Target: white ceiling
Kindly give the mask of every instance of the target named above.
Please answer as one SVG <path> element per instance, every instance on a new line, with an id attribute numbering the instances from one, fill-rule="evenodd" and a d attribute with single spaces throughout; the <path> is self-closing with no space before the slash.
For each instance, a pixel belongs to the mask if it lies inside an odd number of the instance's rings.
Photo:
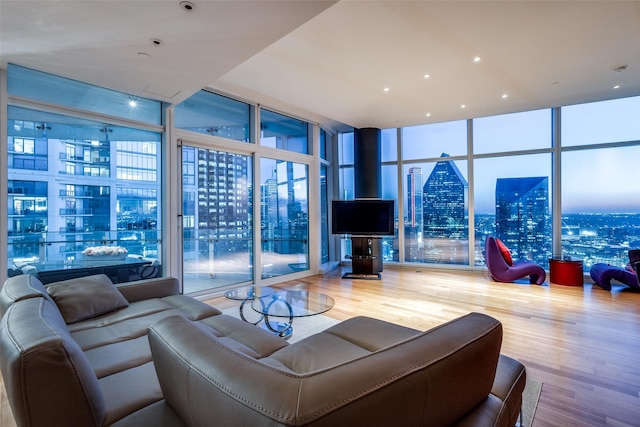
<path id="1" fill-rule="evenodd" d="M 3 68 L 10 62 L 146 97 L 177 103 L 206 86 L 336 128 L 337 122 L 356 127 L 385 128 L 446 121 L 573 104 L 620 97 L 640 95 L 640 1 L 299 1 L 219 1 L 191 0 L 195 7 L 190 13 L 179 7 L 180 0 L 104 1 L 12 1 L 0 0 L 0 60 Z M 163 41 L 159 46 L 152 44 L 152 38 Z M 622 72 L 613 69 L 624 65 L 628 67 Z M 472 61 L 477 54 L 481 62 Z"/>

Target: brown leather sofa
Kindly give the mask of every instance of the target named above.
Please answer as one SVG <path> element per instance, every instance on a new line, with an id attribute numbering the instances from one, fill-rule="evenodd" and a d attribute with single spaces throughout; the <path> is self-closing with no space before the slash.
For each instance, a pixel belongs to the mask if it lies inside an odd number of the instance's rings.
<path id="1" fill-rule="evenodd" d="M 519 414 L 525 381 L 525 368 L 519 362 L 500 354 L 502 327 L 497 320 L 477 312 L 424 332 L 366 317 L 355 317 L 292 345 L 272 334 L 189 297 L 180 294 L 177 279 L 161 278 L 116 285 L 114 295 L 104 277 L 82 278 L 43 286 L 34 276 L 24 275 L 7 279 L 0 294 L 0 365 L 9 402 L 18 426 L 114 426 L 118 427 L 231 426 L 376 426 L 403 425 L 513 426 Z"/>

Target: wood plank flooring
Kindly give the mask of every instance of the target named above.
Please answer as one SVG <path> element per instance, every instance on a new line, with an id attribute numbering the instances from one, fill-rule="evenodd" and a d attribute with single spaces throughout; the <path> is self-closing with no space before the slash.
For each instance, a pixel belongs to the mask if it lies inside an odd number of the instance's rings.
<path id="1" fill-rule="evenodd" d="M 335 307 L 324 315 L 342 320 L 358 315 L 366 315 L 423 330 L 473 311 L 485 313 L 499 319 L 504 325 L 503 353 L 520 360 L 527 368 L 527 376 L 544 383 L 533 426 L 640 426 L 640 294 L 623 291 L 617 286 L 613 292 L 605 291 L 587 281 L 584 287 L 572 287 L 549 284 L 543 286 L 492 282 L 485 273 L 398 267 L 385 267 L 381 281 L 341 279 L 344 269 L 337 269 L 329 273 L 283 283 L 273 287 L 311 290 L 330 294 L 336 301 Z M 4 388 L 1 389 L 0 427 L 15 426 L 8 409 Z M 206 301 L 220 308 L 237 305 L 238 301 L 230 301 L 221 296 Z"/>

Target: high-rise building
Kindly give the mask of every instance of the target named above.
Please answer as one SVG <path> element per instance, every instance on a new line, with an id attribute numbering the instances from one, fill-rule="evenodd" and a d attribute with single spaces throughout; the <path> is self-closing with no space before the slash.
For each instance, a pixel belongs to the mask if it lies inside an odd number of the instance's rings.
<path id="1" fill-rule="evenodd" d="M 496 180 L 496 236 L 504 242 L 512 252 L 514 258 L 527 258 L 545 264 L 551 252 L 551 229 L 550 225 L 548 177 L 524 177 L 522 178 L 501 178 Z"/>
<path id="2" fill-rule="evenodd" d="M 468 235 L 467 226 L 468 209 L 467 205 L 468 197 L 468 183 L 452 160 L 443 160 L 436 163 L 423 188 L 423 208 L 424 234 L 425 238 L 439 237 L 453 239 L 466 239 Z M 448 158 L 449 154 L 443 153 L 441 158 Z"/>
<path id="3" fill-rule="evenodd" d="M 247 240 L 251 237 L 244 234 L 250 215 L 250 204 L 248 183 L 246 179 L 248 164 L 247 156 L 214 150 L 198 149 L 197 188 L 198 198 L 197 221 L 199 232 L 199 239 L 211 238 L 218 242 L 217 250 L 221 252 L 237 250 L 248 245 Z M 224 246 L 220 242 L 226 242 Z"/>
<path id="4" fill-rule="evenodd" d="M 52 270 L 71 267 L 82 268 L 87 260 L 83 253 L 86 248 L 118 244 L 125 247 L 129 253 L 145 256 L 157 256 L 158 226 L 157 202 L 159 190 L 157 160 L 157 141 L 136 141 L 118 127 L 118 140 L 110 140 L 111 126 L 73 126 L 54 120 L 49 124 L 9 119 L 11 132 L 8 138 L 8 214 L 9 259 L 14 263 L 28 262 L 41 270 Z"/>
<path id="5" fill-rule="evenodd" d="M 407 227 L 416 228 L 422 231 L 423 223 L 423 199 L 422 168 L 418 167 L 413 167 L 409 169 L 407 177 Z"/>

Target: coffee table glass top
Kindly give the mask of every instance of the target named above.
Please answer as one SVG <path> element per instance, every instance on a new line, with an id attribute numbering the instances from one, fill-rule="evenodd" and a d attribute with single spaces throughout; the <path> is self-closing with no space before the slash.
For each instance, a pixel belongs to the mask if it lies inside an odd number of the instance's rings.
<path id="1" fill-rule="evenodd" d="M 269 295 L 263 295 L 253 300 L 251 304 L 252 308 L 259 313 L 268 316 L 293 318 L 291 317 L 302 317 L 316 315 L 323 313 L 329 310 L 334 306 L 335 302 L 333 298 L 325 294 L 314 292 L 295 290 L 285 290 L 275 292 Z"/>

